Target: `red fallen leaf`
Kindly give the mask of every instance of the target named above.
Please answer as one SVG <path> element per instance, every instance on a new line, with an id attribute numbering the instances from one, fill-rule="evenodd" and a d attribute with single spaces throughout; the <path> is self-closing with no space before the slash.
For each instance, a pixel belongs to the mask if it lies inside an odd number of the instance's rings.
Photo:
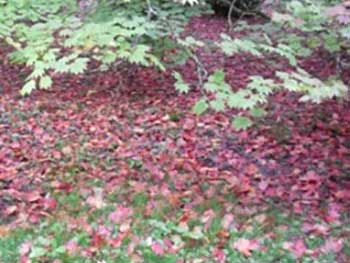
<path id="1" fill-rule="evenodd" d="M 53 198 L 44 198 L 43 201 L 44 210 L 52 210 L 56 209 L 57 205 L 57 203 L 55 199 Z"/>
<path id="2" fill-rule="evenodd" d="M 216 248 L 215 248 L 212 253 L 212 255 L 216 260 L 217 263 L 225 263 L 226 261 L 226 256 L 224 250 Z"/>
<path id="3" fill-rule="evenodd" d="M 24 198 L 25 201 L 32 203 L 37 201 L 41 199 L 42 197 L 39 191 L 35 191 L 31 192 L 25 193 Z"/>
<path id="4" fill-rule="evenodd" d="M 18 207 L 15 205 L 7 207 L 5 213 L 7 216 L 12 215 L 18 212 Z"/>
<path id="5" fill-rule="evenodd" d="M 109 237 L 111 234 L 111 229 L 109 227 L 102 225 L 101 225 L 97 227 L 97 233 L 100 235 L 104 237 Z"/>
<path id="6" fill-rule="evenodd" d="M 350 190 L 348 189 L 344 190 L 340 190 L 335 193 L 335 197 L 338 199 L 340 199 L 349 200 L 350 198 Z"/>
<path id="7" fill-rule="evenodd" d="M 338 223 L 340 218 L 341 218 L 341 208 L 336 204 L 331 204 L 328 209 L 327 214 L 325 216 L 325 220 L 329 223 Z"/>
<path id="8" fill-rule="evenodd" d="M 258 174 L 259 170 L 256 166 L 257 165 L 251 164 L 249 165 L 245 168 L 245 172 L 249 175 L 254 175 Z"/>
<path id="9" fill-rule="evenodd" d="M 160 256 L 164 255 L 164 250 L 163 246 L 159 243 L 157 242 L 153 242 L 151 246 L 152 251 L 158 256 Z"/>
<path id="10" fill-rule="evenodd" d="M 194 129 L 196 125 L 196 122 L 192 119 L 186 119 L 186 121 L 184 123 L 183 128 L 185 131 L 189 131 Z"/>
<path id="11" fill-rule="evenodd" d="M 17 174 L 17 172 L 16 168 L 12 167 L 8 168 L 2 167 L 0 164 L 0 180 L 7 181 L 11 181 Z M 1 163 L 1 158 L 0 161 Z"/>
<path id="12" fill-rule="evenodd" d="M 283 248 L 290 251 L 291 252 L 298 258 L 302 257 L 307 251 L 307 249 L 303 240 L 301 239 L 299 239 L 294 242 L 286 242 L 283 244 Z"/>
<path id="13" fill-rule="evenodd" d="M 121 205 L 117 207 L 116 211 L 112 212 L 109 216 L 110 221 L 114 222 L 112 223 L 120 224 L 132 215 L 132 210 L 129 208 L 125 207 Z"/>
<path id="14" fill-rule="evenodd" d="M 187 223 L 187 222 L 190 218 L 189 214 L 188 213 L 184 213 L 186 214 L 183 214 L 179 220 L 179 223 L 183 224 Z"/>
<path id="15" fill-rule="evenodd" d="M 249 240 L 244 238 L 240 238 L 235 242 L 233 244 L 233 248 L 237 250 L 243 254 L 243 255 L 248 257 L 251 256 L 251 252 L 254 250 L 260 249 L 259 248 L 259 246 L 257 242 L 252 240 Z"/>
<path id="16" fill-rule="evenodd" d="M 321 235 L 326 236 L 329 232 L 329 227 L 327 225 L 319 224 L 313 224 L 305 223 L 302 228 L 305 233 L 311 233 L 315 235 Z"/>
<path id="17" fill-rule="evenodd" d="M 167 194 L 169 195 L 165 195 L 165 196 L 172 207 L 177 207 L 179 206 L 181 202 L 180 197 L 180 195 L 175 193 L 174 194 L 172 193 Z"/>
<path id="18" fill-rule="evenodd" d="M 146 169 L 154 176 L 155 176 L 156 179 L 161 180 L 163 179 L 165 175 L 164 172 L 163 172 L 156 167 L 156 166 L 149 162 L 147 162 L 144 164 Z"/>
<path id="19" fill-rule="evenodd" d="M 54 181 L 51 183 L 51 187 L 56 189 L 59 190 L 65 191 L 67 192 L 71 192 L 73 190 L 73 186 L 68 183 L 64 182 Z"/>
<path id="20" fill-rule="evenodd" d="M 210 210 L 205 211 L 203 215 L 202 216 L 201 221 L 204 225 L 204 231 L 207 231 L 212 223 L 212 222 L 215 217 L 216 216 L 214 211 L 212 209 L 208 209 Z"/>
<path id="21" fill-rule="evenodd" d="M 73 255 L 77 254 L 78 253 L 80 249 L 79 245 L 76 241 L 72 240 L 71 240 L 67 242 L 64 246 L 68 254 Z"/>
<path id="22" fill-rule="evenodd" d="M 19 262 L 20 263 L 32 263 L 32 261 L 26 256 L 21 256 Z"/>
<path id="23" fill-rule="evenodd" d="M 54 159 L 59 160 L 62 158 L 62 155 L 60 151 L 55 150 L 55 151 L 52 152 L 52 153 Z"/>
<path id="24" fill-rule="evenodd" d="M 234 218 L 233 214 L 229 213 L 231 214 L 225 214 L 221 222 L 221 225 L 224 230 L 229 230 L 234 220 Z"/>
<path id="25" fill-rule="evenodd" d="M 321 247 L 321 251 L 325 253 L 331 253 L 329 252 L 338 253 L 343 249 L 343 240 L 341 239 L 336 239 L 332 237 L 330 237 L 330 238 L 326 240 L 325 244 Z"/>
<path id="26" fill-rule="evenodd" d="M 94 233 L 92 236 L 91 242 L 91 246 L 97 249 L 101 248 L 104 244 L 105 243 L 105 239 L 99 234 L 98 233 Z"/>
<path id="27" fill-rule="evenodd" d="M 258 186 L 261 191 L 265 191 L 268 187 L 269 185 L 265 180 L 261 180 L 263 181 L 259 182 Z"/>
<path id="28" fill-rule="evenodd" d="M 108 243 L 114 248 L 117 248 L 121 246 L 122 242 L 126 236 L 128 236 L 129 233 L 127 232 L 122 232 L 118 234 L 117 238 L 111 240 L 110 239 Z"/>

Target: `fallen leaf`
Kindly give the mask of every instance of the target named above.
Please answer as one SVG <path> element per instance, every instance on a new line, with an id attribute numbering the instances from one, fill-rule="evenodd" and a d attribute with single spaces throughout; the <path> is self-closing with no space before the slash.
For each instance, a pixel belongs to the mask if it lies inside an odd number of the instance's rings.
<path id="1" fill-rule="evenodd" d="M 339 253 L 343 248 L 343 241 L 342 239 L 338 239 L 331 237 L 327 239 L 325 243 L 321 248 L 321 251 L 325 253 L 331 253 L 331 252 L 335 253 Z"/>
<path id="2" fill-rule="evenodd" d="M 116 210 L 109 215 L 109 219 L 114 223 L 119 224 L 123 223 L 124 221 L 132 215 L 132 210 L 129 208 L 125 207 L 121 205 L 122 206 L 118 206 Z"/>
<path id="3" fill-rule="evenodd" d="M 153 242 L 151 246 L 152 251 L 157 255 L 160 256 L 164 255 L 164 249 L 162 245 L 158 242 Z"/>
<path id="4" fill-rule="evenodd" d="M 79 252 L 80 248 L 78 243 L 74 240 L 71 240 L 67 242 L 64 246 L 68 254 L 73 255 L 77 254 Z"/>
<path id="5" fill-rule="evenodd" d="M 243 255 L 248 257 L 252 255 L 251 254 L 253 250 L 257 250 L 259 247 L 259 246 L 256 241 L 249 240 L 244 238 L 241 238 L 239 239 L 233 243 L 233 248 L 237 250 L 243 254 Z"/>

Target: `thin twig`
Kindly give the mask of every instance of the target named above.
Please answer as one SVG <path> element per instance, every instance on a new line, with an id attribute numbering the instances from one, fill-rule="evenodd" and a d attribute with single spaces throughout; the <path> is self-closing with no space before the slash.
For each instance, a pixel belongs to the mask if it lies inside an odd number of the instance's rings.
<path id="1" fill-rule="evenodd" d="M 238 0 L 233 0 L 230 5 L 230 7 L 227 19 L 228 19 L 229 29 L 232 30 L 233 28 L 233 23 L 232 18 L 233 10 L 234 12 L 236 8 L 235 5 L 237 1 Z"/>

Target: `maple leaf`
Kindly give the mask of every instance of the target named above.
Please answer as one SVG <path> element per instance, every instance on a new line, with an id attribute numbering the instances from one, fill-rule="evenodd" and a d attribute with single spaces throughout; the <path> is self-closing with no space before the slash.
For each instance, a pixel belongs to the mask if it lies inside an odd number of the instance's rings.
<path id="1" fill-rule="evenodd" d="M 97 227 L 97 233 L 100 235 L 104 237 L 109 237 L 111 234 L 111 229 L 109 227 L 102 225 L 101 225 Z"/>
<path id="2" fill-rule="evenodd" d="M 68 254 L 73 255 L 78 253 L 80 249 L 79 245 L 75 240 L 71 240 L 67 242 L 64 246 Z"/>
<path id="3" fill-rule="evenodd" d="M 330 238 L 326 240 L 325 244 L 321 247 L 321 251 L 325 253 L 331 253 L 329 252 L 338 253 L 343 249 L 343 240 L 341 239 L 336 239 L 332 237 L 330 237 Z"/>
<path id="4" fill-rule="evenodd" d="M 114 222 L 112 223 L 120 224 L 124 221 L 131 216 L 132 212 L 133 211 L 129 208 L 125 207 L 121 205 L 117 207 L 116 211 L 112 212 L 109 216 L 110 221 Z"/>
<path id="5" fill-rule="evenodd" d="M 42 198 L 39 191 L 34 191 L 26 193 L 24 199 L 28 202 L 33 203 L 31 202 L 35 202 L 41 199 Z"/>
<path id="6" fill-rule="evenodd" d="M 251 256 L 252 251 L 255 250 L 259 249 L 259 246 L 257 242 L 252 240 L 249 240 L 245 238 L 241 238 L 234 242 L 232 247 L 242 253 L 243 255 L 248 257 Z"/>
<path id="7" fill-rule="evenodd" d="M 99 209 L 105 206 L 106 205 L 103 198 L 103 189 L 101 188 L 94 188 L 94 194 L 93 196 L 89 196 L 86 201 L 89 205 L 98 209 Z"/>
<path id="8" fill-rule="evenodd" d="M 307 251 L 307 248 L 303 240 L 301 239 L 299 239 L 293 242 L 286 242 L 283 244 L 283 248 L 290 251 L 291 252 L 298 258 L 302 257 Z"/>
<path id="9" fill-rule="evenodd" d="M 324 235 L 324 236 L 328 234 L 329 232 L 329 227 L 327 225 L 321 224 L 315 224 L 305 223 L 302 228 L 305 233 L 311 233 L 315 235 Z"/>
<path id="10" fill-rule="evenodd" d="M 216 215 L 215 214 L 214 210 L 210 209 L 206 211 L 205 211 L 203 215 L 202 216 L 201 221 L 204 225 L 204 231 L 207 231 L 212 223 Z"/>
<path id="11" fill-rule="evenodd" d="M 221 249 L 217 248 L 215 248 L 212 253 L 213 257 L 215 257 L 217 263 L 224 263 L 226 262 L 226 258 L 225 251 Z"/>
<path id="12" fill-rule="evenodd" d="M 234 218 L 233 214 L 229 213 L 231 214 L 225 214 L 221 222 L 221 225 L 224 230 L 229 230 L 229 229 L 231 226 L 234 220 Z"/>
<path id="13" fill-rule="evenodd" d="M 152 251 L 158 256 L 160 256 L 164 255 L 165 251 L 164 253 L 164 249 L 162 245 L 158 242 L 153 242 L 151 246 Z"/>
<path id="14" fill-rule="evenodd" d="M 47 210 L 53 210 L 57 207 L 57 203 L 55 199 L 53 198 L 47 197 L 49 198 L 44 198 L 42 202 L 43 202 L 44 209 Z"/>

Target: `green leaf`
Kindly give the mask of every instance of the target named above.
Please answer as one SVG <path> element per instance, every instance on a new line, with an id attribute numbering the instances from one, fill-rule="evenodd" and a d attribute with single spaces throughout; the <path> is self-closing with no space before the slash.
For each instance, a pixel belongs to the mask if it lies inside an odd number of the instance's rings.
<path id="1" fill-rule="evenodd" d="M 244 130 L 248 128 L 253 124 L 251 120 L 249 118 L 241 116 L 236 116 L 238 117 L 235 117 L 232 123 L 233 127 L 237 130 Z"/>
<path id="2" fill-rule="evenodd" d="M 47 88 L 51 87 L 52 83 L 52 81 L 51 77 L 47 76 L 43 76 L 45 77 L 41 77 L 39 84 L 39 87 L 42 89 L 49 89 Z"/>
<path id="3" fill-rule="evenodd" d="M 264 116 L 268 113 L 262 108 L 257 107 L 255 108 L 254 108 L 250 110 L 250 114 L 254 117 L 259 118 Z"/>
<path id="4" fill-rule="evenodd" d="M 213 82 L 217 84 L 221 84 L 225 82 L 224 81 L 225 74 L 223 70 L 216 70 L 209 78 L 209 82 Z"/>
<path id="5" fill-rule="evenodd" d="M 175 85 L 175 89 L 181 93 L 188 93 L 190 89 L 189 85 L 184 81 L 182 77 L 178 72 L 174 72 L 173 75 L 173 76 L 176 80 Z"/>
<path id="6" fill-rule="evenodd" d="M 212 101 L 210 101 L 210 105 L 215 111 L 220 112 L 225 110 L 225 101 L 222 99 L 216 99 Z"/>
<path id="7" fill-rule="evenodd" d="M 209 106 L 205 99 L 202 99 L 198 101 L 197 102 L 194 106 L 193 108 L 193 112 L 198 115 L 200 115 L 204 113 L 208 108 Z"/>
<path id="8" fill-rule="evenodd" d="M 44 256 L 47 252 L 47 250 L 41 247 L 33 247 L 29 256 L 29 258 L 38 258 Z"/>
<path id="9" fill-rule="evenodd" d="M 129 61 L 133 63 L 140 64 L 147 64 L 146 57 L 147 52 L 150 50 L 150 47 L 145 45 L 137 45 L 135 49 L 131 54 L 129 58 Z"/>
<path id="10" fill-rule="evenodd" d="M 340 43 L 336 35 L 334 34 L 324 34 L 323 36 L 325 47 L 328 51 L 333 52 L 337 52 L 341 50 Z"/>
<path id="11" fill-rule="evenodd" d="M 79 74 L 83 73 L 86 68 L 87 68 L 87 64 L 88 60 L 87 58 L 77 58 L 73 63 L 69 65 L 69 69 L 71 73 L 75 74 Z"/>
<path id="12" fill-rule="evenodd" d="M 204 238 L 204 234 L 200 231 L 189 231 L 191 232 L 186 232 L 182 235 L 185 237 L 196 240 L 199 240 Z"/>
<path id="13" fill-rule="evenodd" d="M 23 96 L 28 95 L 36 88 L 36 84 L 35 80 L 31 80 L 27 82 L 22 88 L 20 92 L 21 95 Z"/>

